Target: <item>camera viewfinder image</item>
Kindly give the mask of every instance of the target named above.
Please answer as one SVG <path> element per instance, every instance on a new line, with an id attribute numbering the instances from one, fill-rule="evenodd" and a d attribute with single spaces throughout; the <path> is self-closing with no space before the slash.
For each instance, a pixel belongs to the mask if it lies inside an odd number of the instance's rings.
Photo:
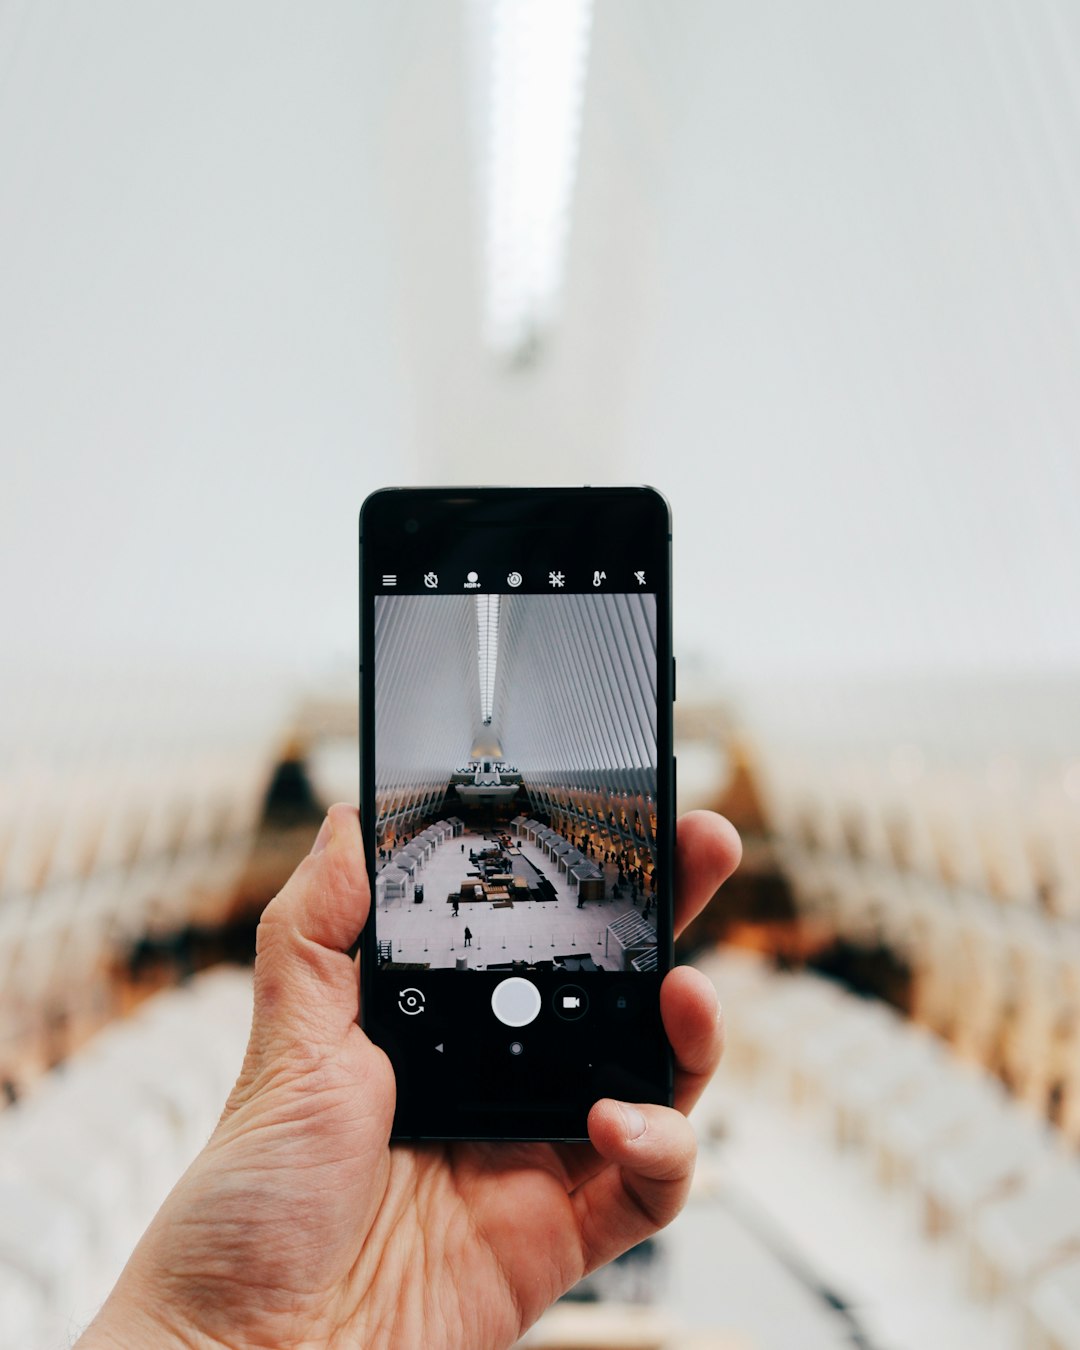
<path id="1" fill-rule="evenodd" d="M 655 970 L 658 873 L 656 867 L 656 597 L 652 594 L 619 594 L 378 596 L 375 603 L 376 837 L 375 929 L 380 968 L 402 971 L 432 969 L 577 972 Z M 571 1020 L 587 1010 L 587 993 L 568 989 L 557 1011 Z"/>

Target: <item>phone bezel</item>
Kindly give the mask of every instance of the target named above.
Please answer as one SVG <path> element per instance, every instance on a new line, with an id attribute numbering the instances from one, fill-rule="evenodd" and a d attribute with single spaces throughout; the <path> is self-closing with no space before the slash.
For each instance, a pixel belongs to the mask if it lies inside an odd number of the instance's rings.
<path id="1" fill-rule="evenodd" d="M 372 558 L 386 548 L 400 548 L 408 540 L 430 537 L 433 528 L 449 538 L 459 521 L 471 520 L 470 529 L 551 528 L 559 537 L 586 536 L 602 521 L 633 517 L 648 524 L 647 546 L 640 534 L 626 547 L 645 552 L 661 575 L 654 588 L 657 602 L 657 775 L 658 893 L 673 898 L 658 910 L 657 953 L 657 985 L 673 964 L 675 804 L 675 769 L 673 747 L 674 668 L 671 616 L 671 522 L 668 502 L 651 487 L 590 487 L 537 488 L 453 487 L 383 488 L 367 497 L 360 512 L 360 786 L 361 818 L 369 884 L 374 908 L 376 861 L 374 710 L 373 669 L 375 596 L 383 593 L 373 582 L 380 569 Z M 432 1141 L 449 1139 L 579 1141 L 586 1137 L 581 1128 L 539 1128 L 537 1121 L 521 1121 L 517 1108 L 506 1108 L 500 1121 L 474 1120 L 463 1134 L 459 1121 L 451 1128 L 434 1106 L 429 1123 L 395 1122 L 394 1138 Z M 371 1032 L 377 959 L 375 924 L 368 921 L 361 936 L 361 1024 Z M 668 1050 L 662 1081 L 655 1084 L 657 1097 L 670 1105 L 673 1091 L 673 1068 Z M 432 975 L 460 977 L 459 973 L 437 971 Z"/>

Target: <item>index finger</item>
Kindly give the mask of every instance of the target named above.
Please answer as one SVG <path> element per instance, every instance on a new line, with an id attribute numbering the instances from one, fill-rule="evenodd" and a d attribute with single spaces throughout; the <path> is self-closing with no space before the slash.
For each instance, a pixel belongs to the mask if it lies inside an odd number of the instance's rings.
<path id="1" fill-rule="evenodd" d="M 695 810 L 680 817 L 677 823 L 675 859 L 675 936 L 679 935 L 705 907 L 719 888 L 738 867 L 742 856 L 742 844 L 737 831 L 725 817 L 711 811 Z"/>

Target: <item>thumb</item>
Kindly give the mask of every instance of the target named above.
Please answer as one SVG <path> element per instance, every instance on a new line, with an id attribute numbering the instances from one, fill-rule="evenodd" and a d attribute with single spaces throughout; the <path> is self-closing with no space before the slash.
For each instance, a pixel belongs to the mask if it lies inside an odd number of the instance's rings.
<path id="1" fill-rule="evenodd" d="M 367 919 L 370 899 L 358 813 L 354 807 L 339 803 L 329 809 L 312 849 L 277 896 L 266 907 L 257 926 L 252 1048 L 269 1043 L 278 1051 L 286 1046 L 303 1057 L 319 1058 L 340 1045 L 356 1022 L 360 1002 L 356 967 L 349 953 Z"/>

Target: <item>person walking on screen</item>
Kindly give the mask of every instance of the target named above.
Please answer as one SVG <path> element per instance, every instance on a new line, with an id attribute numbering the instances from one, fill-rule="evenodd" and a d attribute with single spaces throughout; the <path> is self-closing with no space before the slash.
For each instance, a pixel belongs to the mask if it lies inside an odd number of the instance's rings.
<path id="1" fill-rule="evenodd" d="M 471 945 L 472 937 L 472 933 L 469 927 L 466 925 L 464 932 L 464 945 L 467 947 Z"/>
<path id="2" fill-rule="evenodd" d="M 455 918 L 459 916 L 459 899 L 455 896 L 452 900 L 452 913 Z"/>

